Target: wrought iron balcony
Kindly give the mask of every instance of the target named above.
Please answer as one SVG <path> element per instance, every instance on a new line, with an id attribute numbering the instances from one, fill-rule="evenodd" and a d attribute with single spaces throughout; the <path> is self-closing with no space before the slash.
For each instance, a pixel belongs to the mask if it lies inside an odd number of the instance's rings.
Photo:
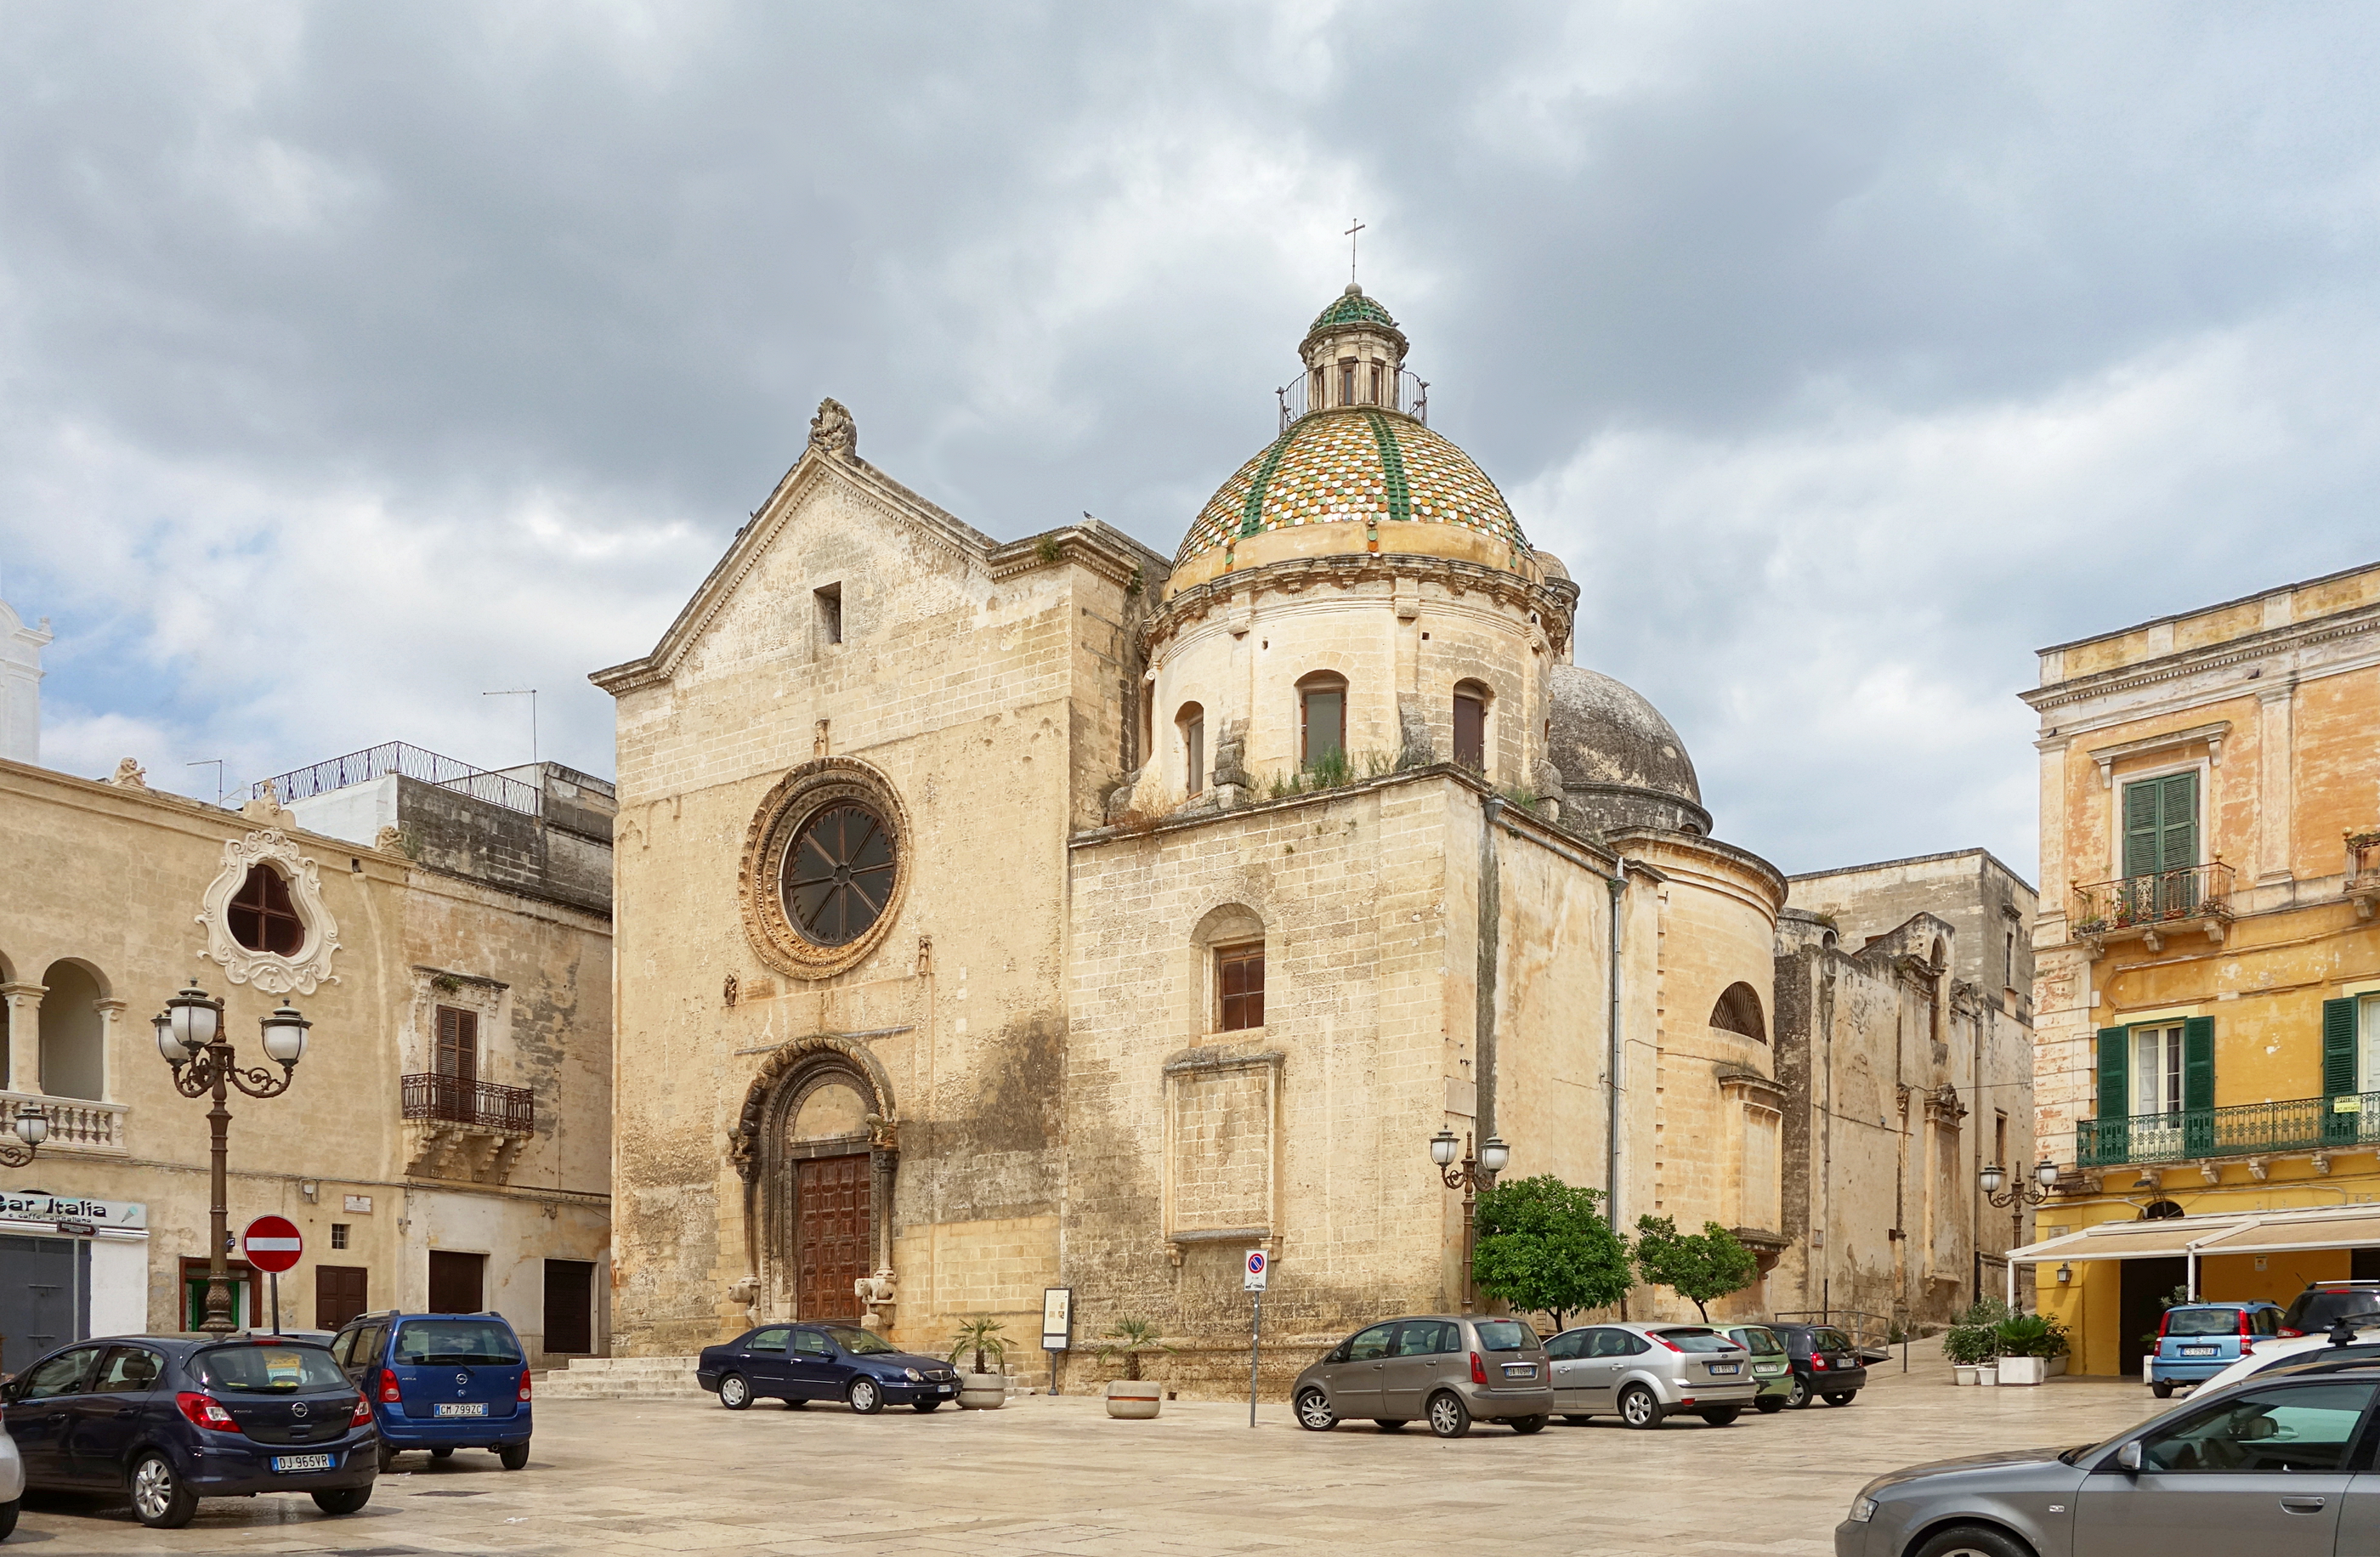
<path id="1" fill-rule="evenodd" d="M 2208 1109 L 2080 1122 L 2077 1127 L 2077 1165 L 2084 1169 L 2229 1157 L 2252 1157 L 2289 1151 L 2339 1150 L 2380 1145 L 2380 1092 L 2287 1100 Z"/>
<path id="2" fill-rule="evenodd" d="M 534 1133 L 534 1095 L 528 1089 L 503 1086 L 449 1075 L 433 1073 L 402 1077 L 402 1108 L 406 1120 L 460 1125 L 511 1136 L 526 1137 Z"/>
<path id="3" fill-rule="evenodd" d="M 1373 398 L 1367 366 L 1360 374 L 1355 398 L 1343 403 L 1331 397 L 1320 405 L 1310 404 L 1310 373 L 1276 391 L 1280 405 L 1280 429 L 1285 432 L 1292 424 L 1314 411 L 1353 406 L 1359 408 L 1368 407 L 1401 411 L 1427 424 L 1428 383 L 1411 371 L 1400 370 L 1383 385 L 1380 396 Z"/>
<path id="4" fill-rule="evenodd" d="M 2218 862 L 2076 886 L 2078 907 L 2070 928 L 2077 940 L 2087 943 L 2095 957 L 2108 943 L 2142 939 L 2152 952 L 2161 950 L 2165 936 L 2192 930 L 2201 930 L 2212 943 L 2222 944 L 2231 918 L 2229 903 L 2234 877 L 2233 868 Z"/>

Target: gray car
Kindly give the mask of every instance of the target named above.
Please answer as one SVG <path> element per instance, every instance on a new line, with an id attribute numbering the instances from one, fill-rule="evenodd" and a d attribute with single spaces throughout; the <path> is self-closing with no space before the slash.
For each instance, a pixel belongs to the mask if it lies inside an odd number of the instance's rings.
<path id="1" fill-rule="evenodd" d="M 1552 1366 L 1556 1409 L 1572 1421 L 1584 1422 L 1597 1415 L 1615 1415 L 1633 1429 L 1658 1429 L 1669 1415 L 1683 1412 L 1697 1415 L 1711 1426 L 1727 1427 L 1753 1405 L 1761 1386 L 1749 1350 L 1712 1328 L 1704 1325 L 1626 1323 L 1582 1327 L 1560 1332 L 1546 1344 Z"/>
<path id="2" fill-rule="evenodd" d="M 1546 1353 L 1534 1328 L 1520 1320 L 1495 1317 L 1439 1315 L 1406 1318 L 1366 1326 L 1301 1372 L 1291 1398 L 1300 1425 L 1311 1430 L 1329 1430 L 1343 1420 L 1369 1418 L 1390 1431 L 1420 1417 L 1441 1438 L 1462 1437 L 1475 1419 L 1502 1421 L 1524 1435 L 1544 1429 L 1554 1407 Z"/>
<path id="3" fill-rule="evenodd" d="M 4 1422 L 0 1422 L 0 1540 L 5 1540 L 13 1531 L 18 1521 L 24 1487 L 21 1461 L 12 1439 L 7 1432 Z"/>
<path id="4" fill-rule="evenodd" d="M 2380 1550 L 2380 1477 L 2372 1470 L 2374 1402 L 2380 1393 L 2380 1365 L 2365 1357 L 2306 1362 L 2200 1397 L 2101 1442 L 2075 1448 L 2008 1452 L 1915 1466 L 1878 1478 L 1863 1489 L 1836 1535 L 1837 1557 L 2323 1557 Z"/>

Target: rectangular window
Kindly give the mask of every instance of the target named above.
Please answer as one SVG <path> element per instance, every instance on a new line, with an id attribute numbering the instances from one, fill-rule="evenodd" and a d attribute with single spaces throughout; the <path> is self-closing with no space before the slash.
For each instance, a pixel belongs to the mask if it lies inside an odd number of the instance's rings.
<path id="1" fill-rule="evenodd" d="M 332 1223 L 330 1236 L 331 1247 L 334 1249 L 346 1249 L 349 1246 L 350 1223 Z"/>
<path id="2" fill-rule="evenodd" d="M 1301 692 L 1301 765 L 1310 769 L 1344 749 L 1344 687 L 1310 688 Z"/>
<path id="3" fill-rule="evenodd" d="M 1261 1028 L 1264 1024 L 1265 948 L 1260 945 L 1219 949 L 1216 955 L 1217 987 L 1219 993 L 1218 1031 L 1233 1031 Z"/>
<path id="4" fill-rule="evenodd" d="M 1184 728 L 1186 751 L 1185 793 L 1196 795 L 1203 791 L 1206 772 L 1203 716 L 1187 721 Z"/>
<path id="5" fill-rule="evenodd" d="M 2380 1091 L 2380 995 L 2365 995 L 2357 1002 L 2360 1031 L 2358 1092 Z"/>
<path id="6" fill-rule="evenodd" d="M 841 644 L 844 640 L 843 604 L 840 582 L 818 588 L 814 592 L 818 640 L 824 645 Z"/>
<path id="7" fill-rule="evenodd" d="M 1339 405 L 1354 405 L 1356 400 L 1356 364 L 1351 359 L 1342 361 Z"/>
<path id="8" fill-rule="evenodd" d="M 1369 369 L 1369 403 L 1376 405 L 1382 403 L 1383 371 L 1381 366 L 1374 364 Z"/>
<path id="9" fill-rule="evenodd" d="M 434 1069 L 438 1075 L 467 1082 L 477 1080 L 477 1013 L 441 1005 L 436 1011 L 436 1050 Z"/>
<path id="10" fill-rule="evenodd" d="M 1454 760 L 1457 763 L 1485 772 L 1485 701 L 1481 698 L 1458 691 L 1453 699 L 1453 736 Z"/>
<path id="11" fill-rule="evenodd" d="M 2008 1115 L 2004 1113 L 1996 1113 L 1994 1136 L 1995 1152 L 1992 1161 L 2004 1166 L 2010 1166 L 2008 1129 Z"/>
<path id="12" fill-rule="evenodd" d="M 2199 864 L 2198 774 L 2193 771 L 2125 785 L 2122 793 L 2123 839 L 2123 875 L 2129 878 L 2180 870 Z"/>
<path id="13" fill-rule="evenodd" d="M 2180 1113 L 2182 1107 L 2182 1028 L 2179 1025 L 2136 1028 L 2132 1031 L 2134 1099 L 2132 1113 L 2135 1118 Z"/>

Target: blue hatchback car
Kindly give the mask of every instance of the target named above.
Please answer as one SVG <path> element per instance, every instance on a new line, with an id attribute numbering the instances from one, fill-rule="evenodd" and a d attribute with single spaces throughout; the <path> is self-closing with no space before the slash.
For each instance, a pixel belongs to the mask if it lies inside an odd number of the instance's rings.
<path id="1" fill-rule="evenodd" d="M 531 1383 L 524 1349 L 512 1326 L 499 1314 L 408 1314 L 383 1311 L 349 1320 L 331 1344 L 331 1354 L 373 1406 L 380 1435 L 379 1467 L 385 1471 L 397 1453 L 422 1449 L 442 1461 L 462 1448 L 492 1450 L 506 1470 L 519 1470 L 528 1465 L 532 1430 Z"/>
<path id="2" fill-rule="evenodd" d="M 2257 1343 L 2278 1337 L 2284 1310 L 2268 1301 L 2205 1302 L 2178 1305 L 2167 1310 L 2161 1321 L 2155 1351 L 2148 1362 L 2148 1383 L 2156 1398 L 2168 1398 L 2177 1385 L 2201 1383 L 2251 1351 Z"/>

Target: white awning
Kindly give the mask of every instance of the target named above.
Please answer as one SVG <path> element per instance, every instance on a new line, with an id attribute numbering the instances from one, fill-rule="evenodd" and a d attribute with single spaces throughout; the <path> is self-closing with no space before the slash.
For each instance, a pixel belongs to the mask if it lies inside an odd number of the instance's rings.
<path id="1" fill-rule="evenodd" d="M 2007 1258 L 2012 1265 L 2093 1260 L 2180 1258 L 2192 1255 L 2271 1253 L 2308 1249 L 2380 1247 L 2380 1207 L 2353 1205 L 2105 1222 L 2012 1250 Z"/>

